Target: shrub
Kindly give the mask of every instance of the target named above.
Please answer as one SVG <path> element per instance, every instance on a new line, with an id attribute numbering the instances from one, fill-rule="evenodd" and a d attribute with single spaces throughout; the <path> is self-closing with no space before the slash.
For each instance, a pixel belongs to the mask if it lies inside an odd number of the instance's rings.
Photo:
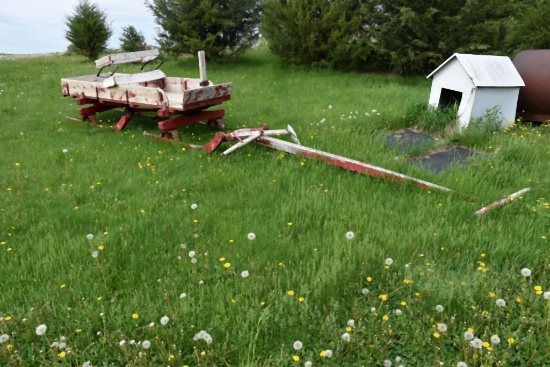
<path id="1" fill-rule="evenodd" d="M 110 26 L 107 22 L 105 13 L 101 10 L 97 4 L 93 4 L 88 0 L 80 0 L 75 7 L 73 14 L 67 16 L 65 23 L 68 28 L 65 33 L 65 37 L 73 45 L 76 51 L 92 60 L 97 58 L 102 51 L 106 49 L 108 41 L 112 34 L 112 30 Z"/>
<path id="2" fill-rule="evenodd" d="M 135 29 L 132 25 L 128 25 L 130 26 L 123 27 L 123 31 L 122 36 L 118 39 L 121 43 L 120 47 L 122 51 L 127 52 L 131 52 L 145 50 L 147 46 L 144 35 L 140 32 Z"/>

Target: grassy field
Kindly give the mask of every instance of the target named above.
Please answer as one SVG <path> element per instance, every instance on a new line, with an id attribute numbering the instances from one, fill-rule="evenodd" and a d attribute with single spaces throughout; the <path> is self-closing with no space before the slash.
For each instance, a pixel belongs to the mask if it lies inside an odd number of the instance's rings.
<path id="1" fill-rule="evenodd" d="M 407 115 L 417 103 L 427 103 L 430 85 L 424 78 L 402 78 L 390 75 L 348 74 L 283 67 L 268 53 L 256 52 L 240 58 L 236 64 L 208 65 L 208 76 L 213 82 L 234 82 L 232 99 L 224 104 L 228 130 L 267 124 L 272 128 L 294 127 L 304 145 L 374 164 L 453 189 L 456 193 L 441 193 L 369 177 L 251 144 L 225 157 L 187 148 L 185 143 L 205 144 L 215 133 L 202 125 L 180 129 L 181 143 L 166 143 L 142 136 L 142 131 L 156 132 L 156 120 L 138 115 L 121 133 L 113 130 L 121 111 L 101 113 L 99 126 L 65 120 L 66 115 L 78 117 L 76 101 L 62 96 L 60 78 L 94 73 L 94 68 L 82 58 L 65 56 L 0 61 L 1 163 L 0 250 L 0 366 L 305 366 L 544 366 L 550 353 L 550 250 L 550 128 L 519 123 L 503 132 L 439 136 L 441 145 L 467 143 L 479 153 L 469 164 L 435 175 L 385 144 L 390 131 L 417 124 Z M 194 59 L 169 59 L 161 69 L 169 76 L 198 77 L 198 65 Z M 534 190 L 504 206 L 475 218 L 472 212 L 526 186 Z"/>

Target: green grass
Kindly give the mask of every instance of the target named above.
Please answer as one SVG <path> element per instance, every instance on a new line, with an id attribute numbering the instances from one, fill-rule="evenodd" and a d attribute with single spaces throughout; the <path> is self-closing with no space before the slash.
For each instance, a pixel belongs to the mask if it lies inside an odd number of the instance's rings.
<path id="1" fill-rule="evenodd" d="M 272 129 L 292 125 L 305 145 L 373 164 L 454 189 L 457 193 L 445 194 L 362 175 L 251 144 L 225 157 L 185 148 L 185 143 L 205 144 L 215 133 L 203 126 L 180 129 L 181 143 L 165 143 L 142 136 L 143 129 L 155 133 L 156 121 L 140 115 L 121 132 L 111 130 L 121 111 L 101 113 L 99 127 L 67 121 L 64 116 L 78 116 L 76 101 L 62 96 L 59 78 L 93 73 L 94 68 L 82 58 L 64 56 L 0 62 L 1 161 L 0 252 L 0 333 L 11 337 L 0 345 L 1 366 L 55 365 L 140 366 L 298 366 L 309 360 L 315 365 L 338 366 L 382 365 L 386 359 L 407 366 L 456 366 L 460 360 L 471 366 L 543 366 L 549 351 L 549 303 L 541 293 L 550 290 L 548 238 L 550 234 L 550 127 L 520 124 L 498 133 L 479 132 L 469 142 L 480 153 L 468 166 L 459 166 L 438 175 L 409 163 L 385 144 L 389 131 L 417 124 L 405 118 L 413 105 L 427 101 L 430 85 L 424 78 L 402 78 L 390 75 L 348 74 L 283 67 L 272 55 L 259 51 L 240 58 L 236 64 L 208 65 L 208 77 L 215 82 L 234 82 L 232 100 L 224 104 L 228 130 L 268 123 Z M 198 77 L 198 67 L 193 59 L 173 59 L 161 67 L 168 76 Z M 529 185 L 533 191 L 481 217 L 471 217 L 475 210 Z M 463 335 L 469 327 L 483 342 L 498 334 L 501 344 L 473 349 Z M 212 336 L 213 343 L 192 339 L 202 329 Z M 54 345 L 63 336 L 68 348 L 62 351 Z M 48 331 L 39 337 L 34 330 L 43 323 Z M 451 135 L 442 137 L 454 145 L 461 138 Z M 529 267 L 533 275 L 526 279 L 519 271 Z M 438 332 L 437 323 L 446 323 L 447 332 Z M 506 308 L 495 306 L 498 298 L 506 300 Z M 304 344 L 300 351 L 292 347 L 297 339 Z M 327 348 L 333 352 L 332 358 L 320 356 Z M 159 323 L 164 314 L 170 318 L 166 326 Z M 141 347 L 146 339 L 152 343 L 149 349 Z M 444 312 L 435 312 L 436 305 L 444 305 Z M 348 331 L 349 343 L 340 337 Z M 195 251 L 195 264 L 188 252 Z M 394 263 L 385 267 L 387 257 Z"/>

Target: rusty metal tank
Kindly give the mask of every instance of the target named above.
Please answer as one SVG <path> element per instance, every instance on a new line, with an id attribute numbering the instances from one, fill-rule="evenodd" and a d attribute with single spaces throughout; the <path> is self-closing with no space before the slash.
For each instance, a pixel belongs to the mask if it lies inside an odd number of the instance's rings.
<path id="1" fill-rule="evenodd" d="M 514 58 L 513 63 L 521 77 L 525 83 L 525 87 L 520 88 L 517 106 L 518 116 L 527 121 L 542 122 L 550 120 L 550 49 L 541 49 L 539 50 L 526 50 L 521 52 Z"/>

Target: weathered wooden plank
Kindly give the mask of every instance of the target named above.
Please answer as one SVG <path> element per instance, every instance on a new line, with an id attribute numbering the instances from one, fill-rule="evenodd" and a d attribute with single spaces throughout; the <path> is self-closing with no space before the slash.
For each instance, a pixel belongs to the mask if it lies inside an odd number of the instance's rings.
<path id="1" fill-rule="evenodd" d="M 183 103 L 184 107 L 188 104 L 190 104 L 201 101 L 204 101 L 220 97 L 229 96 L 231 95 L 232 87 L 232 83 L 226 83 L 222 84 L 219 84 L 206 87 L 200 87 L 195 89 L 185 90 L 183 93 Z"/>
<path id="2" fill-rule="evenodd" d="M 110 88 L 119 85 L 133 84 L 161 79 L 167 76 L 160 70 L 154 70 L 146 72 L 133 74 L 115 74 L 103 80 L 103 87 Z"/>
<path id="3" fill-rule="evenodd" d="M 143 63 L 154 59 L 159 56 L 159 50 L 154 48 L 153 50 L 141 51 L 124 53 L 112 54 L 107 55 L 95 61 L 95 67 L 99 69 L 106 66 L 111 65 L 124 63 L 139 62 Z"/>
<path id="4" fill-rule="evenodd" d="M 198 54 L 199 63 L 200 79 L 200 86 L 204 86 L 208 85 L 208 80 L 206 70 L 205 52 L 203 51 L 199 51 Z"/>
<path id="5" fill-rule="evenodd" d="M 486 206 L 476 211 L 476 212 L 473 214 L 478 216 L 484 214 L 488 211 L 494 208 L 499 207 L 514 200 L 515 199 L 531 190 L 531 188 L 527 187 L 510 195 Z"/>

